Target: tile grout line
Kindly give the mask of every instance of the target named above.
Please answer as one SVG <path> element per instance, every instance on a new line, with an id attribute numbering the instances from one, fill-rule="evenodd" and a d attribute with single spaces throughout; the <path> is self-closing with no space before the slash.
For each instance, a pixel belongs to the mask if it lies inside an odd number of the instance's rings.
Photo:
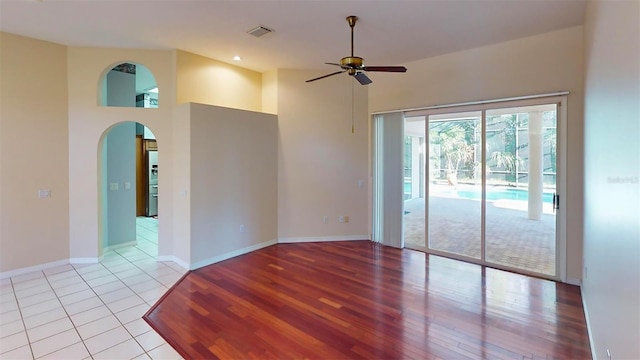
<path id="1" fill-rule="evenodd" d="M 125 311 L 140 305 L 153 306 L 147 301 L 141 295 L 128 284 L 123 281 L 126 277 L 121 279 L 111 268 L 107 260 L 107 264 L 100 262 L 94 265 L 102 265 L 97 270 L 84 273 L 78 272 L 81 267 L 77 267 L 73 264 L 68 264 L 69 268 L 65 271 L 60 271 L 49 275 L 53 276 L 68 271 L 73 271 L 74 275 L 52 281 L 44 271 L 39 271 L 42 276 L 39 276 L 25 280 L 25 282 L 44 278 L 49 289 L 26 296 L 25 297 L 36 296 L 44 292 L 52 291 L 57 302 L 61 307 L 82 343 L 90 358 L 94 360 L 93 356 L 133 339 L 144 352 L 136 356 L 144 355 L 151 357 L 149 353 L 163 346 L 168 343 L 163 339 L 163 343 L 148 350 L 144 347 L 125 325 L 116 314 L 89 283 L 88 281 L 107 276 L 114 276 L 117 280 L 109 283 L 114 283 L 118 280 L 123 286 L 121 289 L 127 289 L 135 294 L 142 304 L 130 306 L 125 309 L 121 309 L 119 312 Z M 95 354 L 91 353 L 85 341 L 80 334 L 78 330 L 78 326 L 72 318 L 68 311 L 67 307 L 90 299 L 82 299 L 65 305 L 62 301 L 61 297 L 72 295 L 89 289 L 98 299 L 102 305 L 80 311 L 80 313 L 91 311 L 100 306 L 104 306 L 108 311 L 126 331 L 130 338 L 116 344 Z M 167 285 L 163 282 L 159 281 L 157 278 L 174 274 L 180 275 L 180 271 L 173 267 L 157 260 L 157 255 L 152 255 L 139 245 L 148 247 L 155 246 L 157 247 L 157 243 L 150 241 L 145 238 L 143 241 L 147 244 L 137 244 L 132 247 L 127 248 L 127 250 L 135 249 L 135 253 L 126 255 L 124 251 L 120 252 L 115 250 L 111 250 L 116 256 L 118 264 L 122 260 L 122 264 L 129 264 L 142 273 L 156 281 L 159 286 L 140 292 L 150 291 L 153 289 L 164 288 L 168 290 Z M 21 302 L 18 298 L 18 294 L 16 287 L 15 277 L 9 278 L 12 294 L 16 302 L 17 308 L 28 344 L 32 359 L 36 359 L 32 345 L 36 342 L 31 341 L 25 321 L 23 311 L 26 307 L 39 305 L 55 299 L 51 299 L 21 307 Z M 152 260 L 163 265 L 162 267 L 150 269 L 148 271 L 168 268 L 167 273 L 160 275 L 152 275 L 143 267 L 137 264 L 138 262 Z M 76 291 L 63 295 L 59 295 L 59 290 L 63 288 L 83 283 L 89 288 Z M 53 287 L 52 283 L 69 279 L 77 275 L 81 281 L 65 286 L 61 286 L 57 289 Z M 106 269 L 107 274 L 87 280 L 83 275 L 89 274 Z M 46 356 L 78 344 L 77 342 L 42 355 Z M 69 330 L 65 330 L 42 338 L 37 341 L 40 341 L 65 332 Z M 34 329 L 62 319 L 60 318 L 35 326 Z M 112 329 L 94 335 L 86 340 L 90 339 L 112 330 Z M 140 336 L 148 333 L 152 331 L 157 334 L 153 328 L 148 331 L 137 335 Z M 144 255 L 144 257 L 132 260 L 128 257 L 139 257 L 139 255 Z M 41 285 L 35 285 L 20 290 L 30 289 Z M 103 295 L 120 290 L 119 289 L 106 292 Z M 25 345 L 23 345 L 9 351 L 17 350 Z M 88 324 L 104 318 L 92 320 Z M 45 312 L 31 315 L 34 317 Z M 97 285 L 96 287 L 108 284 L 108 283 Z M 127 324 L 137 320 L 136 318 Z"/>
<path id="2" fill-rule="evenodd" d="M 22 308 L 18 299 L 13 278 L 10 278 L 11 285 L 14 297 L 17 305 L 21 320 L 24 330 L 25 335 L 27 339 L 29 348 L 31 353 L 32 359 L 35 359 L 32 346 L 31 347 L 32 342 L 30 340 L 26 325 L 24 321 L 24 318 L 22 314 Z M 45 276 L 46 278 L 46 273 L 45 275 L 43 271 L 39 271 Z M 17 349 L 20 347 L 16 348 Z"/>
<path id="3" fill-rule="evenodd" d="M 129 335 L 143 350 L 144 354 L 148 355 L 144 348 L 131 333 L 125 326 L 103 299 L 98 295 L 92 287 L 87 283 L 90 288 L 111 314 L 120 324 Z M 146 304 L 146 301 L 139 296 L 136 291 L 132 289 L 125 283 L 114 273 L 108 267 L 101 263 L 100 263 L 106 270 L 118 279 L 123 285 L 134 293 L 139 298 Z M 90 337 L 91 338 L 101 335 L 114 329 L 110 329 L 108 330 Z M 119 253 L 118 254 L 115 250 L 111 250 L 115 253 L 122 258 L 130 262 L 132 262 L 125 258 Z M 129 340 L 128 339 L 114 345 L 111 347 L 119 345 Z M 107 350 L 109 349 L 105 349 L 96 353 L 96 355 Z M 138 305 L 135 305 L 120 311 L 127 310 Z M 92 353 L 87 349 L 92 359 L 94 358 Z M 84 339 L 81 338 L 84 344 Z M 83 281 L 87 282 L 83 278 Z"/>
<path id="4" fill-rule="evenodd" d="M 65 306 L 60 299 L 56 290 L 52 287 L 48 277 L 46 274 L 44 274 L 47 281 L 56 295 L 56 298 L 60 304 L 67 317 L 73 326 L 74 331 L 75 330 L 78 337 L 92 359 L 94 358 L 88 349 L 78 330 L 76 325 L 73 321 Z M 46 356 L 50 354 L 67 348 L 78 343 L 74 343 L 59 349 L 58 349 L 47 354 L 42 355 Z M 73 265 L 71 265 L 73 269 L 79 277 L 80 276 L 84 282 L 84 279 L 77 271 Z M 48 337 L 58 335 L 55 334 Z M 67 295 L 74 294 L 72 293 Z M 84 300 L 80 300 L 79 302 Z M 34 358 L 35 360 L 35 355 Z"/>
<path id="5" fill-rule="evenodd" d="M 126 327 L 122 322 L 111 309 L 88 283 L 87 284 L 109 311 L 116 319 L 127 332 L 131 337 L 140 347 L 147 356 L 151 357 L 148 353 L 146 349 L 142 346 L 138 340 Z M 146 300 L 141 297 L 140 295 L 121 279 L 107 266 L 100 262 L 101 265 L 121 282 L 124 286 L 126 288 L 132 291 L 145 305 L 149 305 Z M 146 275 L 152 277 L 155 281 L 155 277 L 149 274 L 133 262 L 120 253 L 115 250 L 111 250 L 118 255 L 118 256 L 134 266 L 141 271 Z M 132 308 L 138 305 L 134 305 L 123 310 L 120 311 L 124 311 Z M 128 339 L 114 345 L 115 346 L 119 345 L 129 340 Z M 111 329 L 104 332 L 97 334 L 91 337 L 97 336 L 113 329 Z M 162 345 L 157 346 L 148 351 L 154 350 Z M 163 284 L 156 280 L 162 286 L 167 287 Z M 97 353 L 99 353 L 108 350 L 106 349 Z M 89 352 L 92 358 L 93 358 L 93 354 Z M 155 332 L 155 329 L 150 330 Z M 83 281 L 85 281 L 83 277 Z"/>
<path id="6" fill-rule="evenodd" d="M 129 335 L 138 345 L 142 349 L 143 353 L 149 357 L 152 357 L 147 353 L 147 349 L 145 349 L 131 332 L 127 328 L 111 309 L 97 293 L 96 295 L 101 300 L 107 308 L 120 324 Z M 114 276 L 128 289 L 132 291 L 136 296 L 141 299 L 143 303 L 148 305 L 146 300 L 141 297 L 138 293 L 138 292 L 132 289 L 110 269 L 106 266 L 102 265 L 103 266 Z M 111 250 L 115 253 L 122 258 L 127 261 L 134 266 L 144 273 L 150 276 L 149 274 L 148 274 L 138 266 L 118 252 L 114 250 Z M 115 346 L 119 345 L 127 341 L 129 341 L 129 339 L 128 339 L 114 345 Z M 122 311 L 130 309 L 138 305 L 134 305 L 134 306 L 121 310 Z M 96 353 L 98 354 L 103 351 L 104 351 L 108 350 L 106 349 Z M 93 353 L 92 355 L 90 351 L 89 353 L 92 357 L 93 359 Z M 112 330 L 107 330 L 110 331 Z"/>

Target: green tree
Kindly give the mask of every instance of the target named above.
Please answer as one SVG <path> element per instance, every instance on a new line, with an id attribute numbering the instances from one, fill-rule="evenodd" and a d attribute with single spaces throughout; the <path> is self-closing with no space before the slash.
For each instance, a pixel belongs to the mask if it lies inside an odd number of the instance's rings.
<path id="1" fill-rule="evenodd" d="M 517 114 L 505 114 L 501 115 L 487 116 L 487 140 L 488 166 L 491 171 L 506 171 L 505 180 L 510 183 L 516 183 L 517 169 L 522 166 L 523 161 L 518 155 L 516 144 L 518 121 Z"/>
<path id="2" fill-rule="evenodd" d="M 457 186 L 458 173 L 462 166 L 466 166 L 470 162 L 472 165 L 474 158 L 474 146 L 467 141 L 467 130 L 461 124 L 453 122 L 449 122 L 433 128 L 430 135 L 433 144 L 439 145 L 440 150 L 440 154 L 444 159 L 447 174 L 446 175 L 448 182 L 452 185 Z"/>

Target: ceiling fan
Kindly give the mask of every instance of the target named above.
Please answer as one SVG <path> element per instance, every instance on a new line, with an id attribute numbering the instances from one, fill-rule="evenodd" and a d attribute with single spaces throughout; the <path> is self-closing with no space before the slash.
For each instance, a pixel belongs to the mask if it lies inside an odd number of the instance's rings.
<path id="1" fill-rule="evenodd" d="M 365 85 L 372 83 L 372 80 L 364 72 L 401 72 L 403 73 L 407 71 L 406 67 L 402 66 L 364 66 L 364 58 L 354 56 L 354 28 L 358 18 L 357 16 L 348 16 L 346 19 L 351 29 L 351 56 L 345 57 L 340 60 L 340 63 L 324 63 L 330 65 L 339 66 L 342 70 L 305 81 L 310 82 L 346 72 L 351 76 L 353 76 L 360 84 Z"/>

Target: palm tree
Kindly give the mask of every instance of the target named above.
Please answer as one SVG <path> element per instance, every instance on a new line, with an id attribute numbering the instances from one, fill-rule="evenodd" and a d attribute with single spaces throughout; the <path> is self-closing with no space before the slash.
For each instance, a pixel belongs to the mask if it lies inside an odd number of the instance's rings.
<path id="1" fill-rule="evenodd" d="M 433 129 L 431 135 L 432 139 L 432 143 L 440 145 L 440 153 L 444 158 L 447 172 L 446 177 L 449 184 L 457 187 L 457 177 L 460 167 L 465 165 L 469 161 L 473 161 L 474 157 L 474 148 L 472 144 L 469 144 L 466 138 L 466 131 L 464 127 L 456 123 L 444 123 L 447 125 L 445 129 Z"/>

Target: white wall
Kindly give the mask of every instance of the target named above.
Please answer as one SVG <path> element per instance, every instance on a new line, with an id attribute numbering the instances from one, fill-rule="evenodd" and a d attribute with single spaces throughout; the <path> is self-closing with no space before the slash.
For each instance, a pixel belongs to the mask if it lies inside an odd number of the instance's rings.
<path id="1" fill-rule="evenodd" d="M 0 272 L 4 272 L 67 259 L 69 255 L 68 187 L 67 78 L 67 50 L 64 46 L 0 32 L 0 167 L 2 171 L 0 179 Z M 51 197 L 40 199 L 37 194 L 39 189 L 51 190 Z"/>
<path id="2" fill-rule="evenodd" d="M 369 197 L 367 88 L 356 83 L 352 86 L 352 79 L 345 74 L 310 83 L 304 81 L 324 74 L 316 71 L 282 70 L 278 71 L 279 162 L 278 189 L 278 232 L 280 241 L 301 241 L 335 239 L 367 239 L 370 235 L 369 219 L 367 207 Z M 339 215 L 349 216 L 349 223 L 338 223 Z M 353 111 L 356 133 L 351 132 Z M 328 225 L 322 222 L 323 215 L 328 217 Z M 355 96 L 352 110 L 352 89 Z M 358 186 L 359 181 L 363 181 L 363 187 Z"/>
<path id="3" fill-rule="evenodd" d="M 582 291 L 595 357 L 606 360 L 609 348 L 613 359 L 640 359 L 640 253 L 640 19 L 640 1 L 589 1 L 585 25 L 585 154 L 584 265 L 585 269 Z"/>
<path id="4" fill-rule="evenodd" d="M 196 268 L 224 259 L 235 254 L 277 243 L 277 119 L 275 115 L 190 103 L 190 131 L 191 209 L 191 267 Z"/>
<path id="5" fill-rule="evenodd" d="M 374 86 L 369 88 L 369 108 L 371 112 L 400 109 L 418 108 L 427 106 L 546 93 L 564 90 L 571 91 L 568 99 L 567 208 L 567 277 L 572 282 L 578 282 L 581 276 L 582 233 L 583 141 L 583 27 L 574 27 L 563 30 L 422 60 L 405 64 L 408 69 L 407 74 L 376 74 Z"/>

